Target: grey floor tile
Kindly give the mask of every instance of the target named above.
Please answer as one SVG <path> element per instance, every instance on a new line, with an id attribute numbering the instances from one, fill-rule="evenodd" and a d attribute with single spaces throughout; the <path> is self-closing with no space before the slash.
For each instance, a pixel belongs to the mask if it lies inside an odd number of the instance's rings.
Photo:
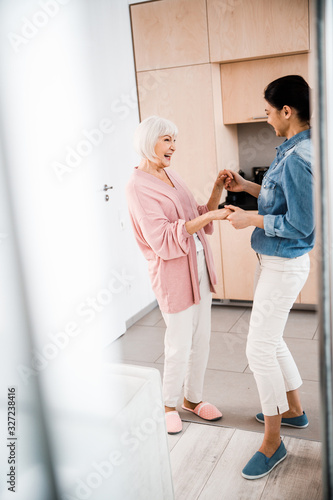
<path id="1" fill-rule="evenodd" d="M 162 364 L 163 366 L 165 358 L 164 353 L 159 357 L 155 360 L 156 365 L 157 364 Z"/>
<path id="2" fill-rule="evenodd" d="M 313 338 L 315 340 L 319 340 L 320 338 L 320 326 L 318 326 Z"/>
<path id="3" fill-rule="evenodd" d="M 318 341 L 314 340 L 297 339 L 287 338 L 286 342 L 294 358 L 303 380 L 319 381 L 319 345 Z"/>
<path id="4" fill-rule="evenodd" d="M 318 326 L 318 314 L 314 311 L 310 311 L 292 310 L 289 315 L 284 334 L 285 338 L 295 338 L 312 339 Z M 239 333 L 247 333 L 248 331 L 250 318 L 252 309 L 248 308 L 245 312 L 229 331 Z"/>
<path id="5" fill-rule="evenodd" d="M 309 421 L 309 425 L 307 428 L 299 430 L 295 429 L 297 436 L 302 437 L 305 439 L 311 439 L 319 441 L 321 440 L 321 431 L 320 388 L 319 382 L 308 381 L 304 380 L 302 385 L 299 389 L 300 396 L 303 409 L 306 413 Z M 287 427 L 283 427 L 283 432 L 285 435 L 286 431 Z"/>
<path id="6" fill-rule="evenodd" d="M 247 309 L 243 307 L 232 306 L 220 305 L 212 305 L 212 331 L 225 332 L 229 332 L 235 323 L 240 319 Z"/>
<path id="7" fill-rule="evenodd" d="M 315 333 L 318 326 L 318 316 L 316 312 L 310 311 L 295 310 L 290 312 L 288 320 L 286 326 L 284 334 L 285 337 L 295 338 L 312 339 Z"/>
<path id="8" fill-rule="evenodd" d="M 166 326 L 163 318 L 161 315 L 161 318 L 156 325 L 157 326 L 161 328 L 164 328 L 165 331 Z"/>
<path id="9" fill-rule="evenodd" d="M 138 321 L 137 320 L 136 325 L 151 326 L 156 326 L 159 321 L 161 320 L 162 316 L 161 312 L 159 308 L 160 307 L 155 307 L 154 309 Z"/>
<path id="10" fill-rule="evenodd" d="M 246 340 L 246 335 L 231 333 L 211 332 L 210 353 L 208 363 L 208 368 L 226 371 L 238 372 L 242 373 L 248 364 L 245 352 Z"/>
<path id="11" fill-rule="evenodd" d="M 208 368 L 242 373 L 246 369 L 247 361 L 245 352 L 246 336 L 232 333 L 212 332 L 210 344 L 210 352 L 208 362 Z M 154 361 L 158 364 L 163 364 L 165 358 L 163 353 L 160 357 Z"/>
<path id="12" fill-rule="evenodd" d="M 211 423 L 204 421 L 197 416 L 182 409 L 180 405 L 176 406 L 181 418 L 187 421 L 234 428 L 264 433 L 264 425 L 256 421 L 255 416 L 261 409 L 256 383 L 252 374 L 243 374 L 219 371 L 217 370 L 207 370 L 205 380 L 203 398 L 215 405 L 220 409 L 223 414 L 223 419 Z M 320 416 L 319 385 L 317 382 L 305 381 L 300 389 L 300 394 L 303 407 L 308 417 L 310 423 L 308 427 L 304 429 L 296 429 L 283 426 L 281 432 L 283 435 L 319 441 L 321 437 L 320 428 Z"/>
<path id="13" fill-rule="evenodd" d="M 234 306 L 218 305 L 212 305 L 212 331 L 228 332 L 233 325 L 237 322 L 247 309 L 248 308 Z M 160 327 L 165 327 L 165 323 L 162 317 L 156 325 Z"/>
<path id="14" fill-rule="evenodd" d="M 230 329 L 229 331 L 235 333 L 246 334 L 248 333 L 250 317 L 252 309 L 251 306 L 250 308 L 246 308 L 244 312 L 240 318 L 237 321 Z"/>
<path id="15" fill-rule="evenodd" d="M 255 430 L 259 432 L 264 431 L 254 418 L 254 415 L 260 411 L 260 404 L 256 386 L 253 376 L 248 374 L 234 373 L 208 369 L 206 373 L 204 387 L 203 399 L 210 402 L 219 408 L 223 414 L 223 418 L 219 421 L 214 422 L 210 424 L 219 425 L 227 427 Z M 179 410 L 182 418 L 192 421 L 203 422 L 199 417 L 180 408 Z"/>
<path id="16" fill-rule="evenodd" d="M 164 329 L 156 327 L 157 326 L 152 327 L 137 325 L 133 325 L 126 333 L 109 347 L 105 349 L 105 358 L 111 361 L 139 361 L 154 362 L 164 352 Z"/>

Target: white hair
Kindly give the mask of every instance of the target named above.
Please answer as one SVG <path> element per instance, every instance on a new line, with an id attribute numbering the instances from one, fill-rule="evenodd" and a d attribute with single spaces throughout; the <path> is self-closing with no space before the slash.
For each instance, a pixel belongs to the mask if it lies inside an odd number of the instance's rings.
<path id="1" fill-rule="evenodd" d="M 172 137 L 176 137 L 178 133 L 178 130 L 175 124 L 168 120 L 157 116 L 150 116 L 141 122 L 137 128 L 134 135 L 134 146 L 137 153 L 142 157 L 152 161 L 156 158 L 155 147 L 159 138 L 168 135 Z"/>

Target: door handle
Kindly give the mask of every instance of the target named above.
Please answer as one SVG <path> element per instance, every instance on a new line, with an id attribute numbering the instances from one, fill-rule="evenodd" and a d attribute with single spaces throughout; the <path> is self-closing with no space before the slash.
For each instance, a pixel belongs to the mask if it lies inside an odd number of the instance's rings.
<path id="1" fill-rule="evenodd" d="M 113 186 L 107 186 L 107 184 L 105 184 L 103 190 L 103 191 L 107 192 L 107 190 L 113 189 Z M 106 202 L 109 201 L 109 196 L 107 193 L 105 196 L 105 200 Z"/>

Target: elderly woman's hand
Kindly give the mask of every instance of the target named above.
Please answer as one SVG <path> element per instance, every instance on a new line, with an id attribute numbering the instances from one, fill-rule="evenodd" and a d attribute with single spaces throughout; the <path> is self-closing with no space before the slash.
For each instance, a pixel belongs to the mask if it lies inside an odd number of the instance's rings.
<path id="1" fill-rule="evenodd" d="M 225 220 L 232 212 L 231 210 L 223 208 L 224 209 L 218 209 L 211 212 L 209 213 L 212 215 L 212 219 L 215 220 Z"/>
<path id="2" fill-rule="evenodd" d="M 226 171 L 220 171 L 218 174 L 218 175 L 215 182 L 215 186 L 221 189 L 225 186 L 225 182 L 228 176 L 227 177 Z"/>

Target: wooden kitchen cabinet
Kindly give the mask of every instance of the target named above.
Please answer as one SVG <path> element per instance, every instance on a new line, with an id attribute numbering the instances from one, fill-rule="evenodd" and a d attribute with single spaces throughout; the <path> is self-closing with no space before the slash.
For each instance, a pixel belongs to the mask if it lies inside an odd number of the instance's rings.
<path id="1" fill-rule="evenodd" d="M 249 227 L 242 230 L 235 230 L 228 221 L 222 221 L 220 224 L 222 252 L 223 277 L 225 292 L 225 298 L 230 300 L 253 301 L 253 292 L 254 276 L 257 263 L 257 258 L 255 253 L 251 248 L 250 240 L 254 227 Z"/>
<path id="2" fill-rule="evenodd" d="M 263 96 L 265 87 L 272 81 L 280 77 L 292 74 L 298 74 L 304 77 L 310 85 L 309 78 L 308 62 L 309 54 L 300 54 L 297 55 L 255 60 L 224 64 L 221 65 L 222 99 L 223 105 L 223 118 L 224 124 L 246 123 L 266 120 L 265 111 L 265 102 Z"/>
<path id="3" fill-rule="evenodd" d="M 303 304 L 311 304 L 315 305 L 318 304 L 318 274 L 320 271 L 320 260 L 319 243 L 316 243 L 314 249 L 309 253 L 310 259 L 310 273 L 308 278 L 300 294 L 300 302 Z"/>
<path id="4" fill-rule="evenodd" d="M 254 229 L 252 226 L 242 230 L 236 230 L 226 221 L 220 222 L 222 253 L 223 276 L 225 298 L 230 300 L 253 301 L 253 290 L 255 271 L 257 263 L 256 253 L 252 250 L 250 241 L 252 233 Z M 310 262 L 311 264 L 309 277 L 295 303 L 314 306 L 318 303 L 318 286 L 317 282 L 319 253 L 316 246 L 310 253 Z"/>
<path id="5" fill-rule="evenodd" d="M 206 4 L 205 0 L 167 0 L 135 4 L 131 6 L 131 14 L 133 41 L 136 67 L 137 71 L 158 69 L 205 63 L 209 62 Z"/>
<path id="6" fill-rule="evenodd" d="M 309 51 L 309 17 L 308 0 L 234 0 L 230 1 L 222 0 L 207 0 L 208 27 L 211 62 L 222 62 L 265 57 L 304 52 Z"/>

